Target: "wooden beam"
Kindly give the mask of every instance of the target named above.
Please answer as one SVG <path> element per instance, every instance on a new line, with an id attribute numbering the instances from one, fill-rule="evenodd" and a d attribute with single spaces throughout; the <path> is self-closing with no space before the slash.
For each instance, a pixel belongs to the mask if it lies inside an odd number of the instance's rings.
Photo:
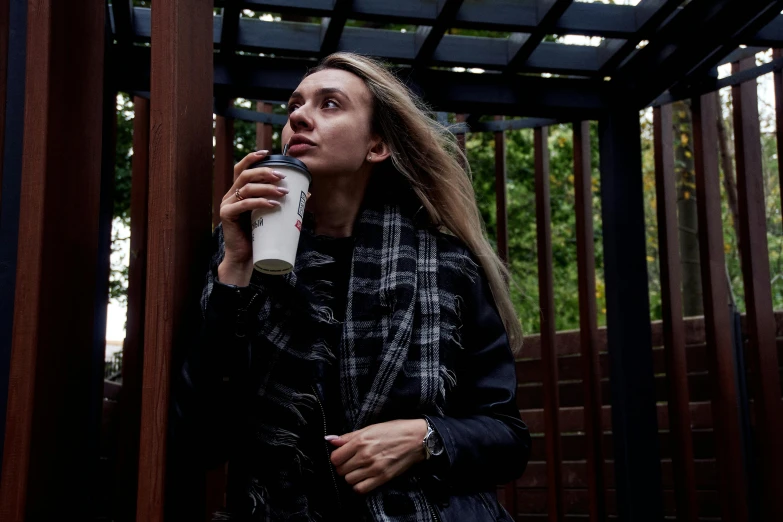
<path id="1" fill-rule="evenodd" d="M 212 2 L 207 0 L 170 0 L 156 5 L 152 12 L 151 109 L 151 133 L 148 232 L 148 276 L 145 320 L 142 400 L 137 517 L 138 522 L 159 522 L 163 520 L 167 445 L 167 423 L 171 371 L 192 338 L 191 326 L 198 315 L 198 304 L 209 248 L 211 213 L 211 170 L 203 166 L 211 164 L 212 118 Z"/>
<path id="2" fill-rule="evenodd" d="M 563 494 L 561 437 L 559 425 L 559 406 L 557 353 L 555 345 L 555 308 L 553 287 L 551 233 L 549 153 L 547 141 L 549 130 L 545 127 L 534 129 L 536 218 L 538 271 L 542 368 L 544 376 L 544 397 L 545 437 L 547 460 L 547 497 L 548 519 L 552 522 L 562 521 L 564 516 Z"/>
<path id="3" fill-rule="evenodd" d="M 2 206 L 3 166 L 5 124 L 6 102 L 8 59 L 10 20 L 10 0 L 0 0 L 0 210 Z"/>
<path id="4" fill-rule="evenodd" d="M 538 20 L 535 29 L 528 33 L 523 34 L 517 33 L 512 47 L 509 48 L 509 59 L 507 67 L 507 71 L 517 71 L 521 69 L 541 43 L 546 35 L 552 33 L 557 22 L 574 1 L 572 0 L 538 0 L 536 3 Z"/>
<path id="5" fill-rule="evenodd" d="M 497 249 L 499 256 L 507 266 L 509 261 L 508 238 L 507 197 L 506 149 L 506 145 L 504 132 L 495 132 L 494 138 L 495 168 L 496 223 Z M 504 116 L 495 116 L 495 120 L 502 120 Z"/>
<path id="6" fill-rule="evenodd" d="M 729 315 L 729 299 L 725 264 L 718 165 L 715 92 L 693 99 L 692 103 L 696 182 L 699 224 L 698 228 L 707 344 L 712 349 L 708 352 L 711 380 L 713 385 L 712 408 L 716 445 L 721 450 L 717 455 L 721 505 L 721 513 L 724 519 L 736 522 L 748 521 L 747 477 L 742 455 L 744 443 L 740 425 L 740 408 L 736 377 L 736 363 L 732 344 L 731 319 Z"/>
<path id="7" fill-rule="evenodd" d="M 234 119 L 218 115 L 216 116 L 215 133 L 215 150 L 213 183 L 212 226 L 217 227 L 221 220 L 220 215 L 220 209 L 223 197 L 233 185 L 234 179 L 234 163 L 233 159 L 234 141 Z"/>
<path id="8" fill-rule="evenodd" d="M 602 408 L 600 382 L 601 378 L 599 355 L 595 277 L 595 260 L 592 199 L 593 200 L 590 122 L 585 121 L 573 123 L 574 176 L 575 194 L 576 228 L 580 331 L 580 349 L 584 390 L 584 423 L 587 442 L 586 451 L 590 514 L 591 520 L 599 521 L 606 519 L 604 464 L 604 454 L 602 446 Z"/>
<path id="9" fill-rule="evenodd" d="M 429 26 L 419 26 L 416 31 L 415 36 L 415 50 L 414 63 L 418 66 L 424 65 L 432 56 L 446 32 L 451 26 L 456 15 L 464 1 L 462 0 L 438 0 L 437 7 L 439 11 L 433 25 Z"/>
<path id="10" fill-rule="evenodd" d="M 134 37 L 133 27 L 134 23 L 133 0 L 112 0 L 112 11 L 114 23 L 114 36 L 120 46 L 127 46 L 132 45 Z"/>
<path id="11" fill-rule="evenodd" d="M 783 476 L 779 471 L 783 466 L 783 447 L 779 444 L 783 437 L 783 408 L 771 289 L 767 238 L 765 193 L 762 163 L 761 136 L 758 106 L 757 84 L 755 80 L 732 88 L 739 219 L 740 247 L 747 314 L 746 328 L 749 338 L 747 357 L 753 377 L 748 380 L 752 383 L 759 457 L 757 464 L 760 474 L 759 481 L 762 491 L 762 519 L 783 521 Z M 756 58 L 748 58 L 732 65 L 732 72 L 754 67 Z"/>
<path id="12" fill-rule="evenodd" d="M 221 21 L 220 46 L 220 52 L 224 55 L 230 55 L 234 54 L 237 44 L 239 28 L 240 12 L 240 0 L 225 0 L 225 6 L 222 11 Z"/>
<path id="13" fill-rule="evenodd" d="M 676 211 L 677 200 L 674 165 L 672 105 L 653 108 L 654 144 L 656 187 L 656 200 L 662 305 L 662 316 L 668 390 L 668 409 L 673 451 L 673 459 L 677 513 L 682 522 L 697 522 L 699 513 L 696 490 L 687 369 L 684 321 L 682 311 L 682 281 L 679 252 L 678 223 Z"/>
<path id="14" fill-rule="evenodd" d="M 19 225 L 19 237 L 25 238 L 18 247 L 11 360 L 2 477 L 0 481 L 0 519 L 10 521 L 61 519 L 63 513 L 84 513 L 85 490 L 94 483 L 92 459 L 97 453 L 92 419 L 91 380 L 94 371 L 93 344 L 100 201 L 105 4 L 98 2 L 86 3 L 77 10 L 63 2 L 44 0 L 27 5 L 26 88 Z"/>
<path id="15" fill-rule="evenodd" d="M 618 518 L 631 521 L 660 521 L 663 517 L 661 477 L 650 322 L 646 254 L 639 112 L 632 108 L 618 107 L 599 120 L 604 266 L 606 285 L 607 341 L 611 370 L 610 377 Z"/>
<path id="16" fill-rule="evenodd" d="M 146 298 L 149 170 L 150 120 L 150 101 L 137 96 L 133 98 L 134 107 L 130 223 L 131 230 L 128 281 L 126 336 L 123 344 L 122 359 L 122 383 L 119 402 L 119 444 L 117 456 L 117 473 L 115 491 L 115 516 L 122 522 L 128 522 L 136 519 L 136 508 L 141 410 L 142 376 L 145 323 L 144 311 Z"/>
<path id="17" fill-rule="evenodd" d="M 264 123 L 256 122 L 256 150 L 267 150 L 271 152 L 273 147 L 273 128 L 271 123 Z M 272 115 L 273 109 L 272 104 L 263 102 L 257 102 L 256 109 L 257 113 Z"/>
<path id="18" fill-rule="evenodd" d="M 342 36 L 348 17 L 348 13 L 353 2 L 352 0 L 334 0 L 334 4 L 328 17 L 323 17 L 320 29 L 319 48 L 321 56 L 326 56 L 338 50 L 338 45 Z"/>

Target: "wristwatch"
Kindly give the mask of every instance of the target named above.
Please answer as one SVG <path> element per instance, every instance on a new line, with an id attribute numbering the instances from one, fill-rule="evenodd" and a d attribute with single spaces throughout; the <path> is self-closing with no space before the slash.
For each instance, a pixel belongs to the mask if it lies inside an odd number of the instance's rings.
<path id="1" fill-rule="evenodd" d="M 425 459 L 428 460 L 432 457 L 436 457 L 442 454 L 444 450 L 443 443 L 439 434 L 435 430 L 428 419 L 425 418 L 427 425 L 427 432 L 423 440 L 423 445 L 425 453 Z"/>

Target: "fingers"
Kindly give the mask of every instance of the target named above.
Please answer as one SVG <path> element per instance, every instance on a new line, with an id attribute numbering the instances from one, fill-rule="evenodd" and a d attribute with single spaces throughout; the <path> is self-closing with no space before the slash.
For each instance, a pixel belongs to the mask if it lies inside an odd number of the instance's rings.
<path id="1" fill-rule="evenodd" d="M 234 166 L 234 178 L 238 177 L 242 172 L 246 170 L 254 163 L 262 159 L 268 155 L 270 151 L 264 150 L 260 150 L 251 153 L 247 155 Z"/>

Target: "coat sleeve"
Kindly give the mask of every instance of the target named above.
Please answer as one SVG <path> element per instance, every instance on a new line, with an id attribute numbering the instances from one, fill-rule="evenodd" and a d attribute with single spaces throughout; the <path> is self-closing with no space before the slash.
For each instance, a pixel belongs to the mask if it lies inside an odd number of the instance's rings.
<path id="1" fill-rule="evenodd" d="M 224 256 L 222 229 L 218 226 L 213 235 L 212 256 L 202 292 L 201 305 L 201 323 L 192 325 L 198 332 L 189 348 L 175 380 L 172 398 L 172 412 L 176 429 L 172 436 L 181 443 L 196 446 L 193 450 L 205 457 L 207 465 L 213 465 L 226 459 L 226 448 L 230 446 L 230 438 L 234 430 L 237 414 L 241 411 L 244 395 L 241 391 L 248 378 L 250 367 L 250 344 L 244 332 L 244 317 L 249 304 L 257 297 L 254 288 L 222 284 L 217 278 L 217 268 Z"/>
<path id="2" fill-rule="evenodd" d="M 516 402 L 517 383 L 514 358 L 510 349 L 507 335 L 484 274 L 479 269 L 479 276 L 462 290 L 464 302 L 462 333 L 462 348 L 456 366 L 456 385 L 448 402 L 446 415 L 442 417 L 428 417 L 444 443 L 446 458 L 441 458 L 436 473 L 440 479 L 451 485 L 470 489 L 492 487 L 515 479 L 523 473 L 530 455 L 531 440 L 527 426 L 522 422 Z"/>

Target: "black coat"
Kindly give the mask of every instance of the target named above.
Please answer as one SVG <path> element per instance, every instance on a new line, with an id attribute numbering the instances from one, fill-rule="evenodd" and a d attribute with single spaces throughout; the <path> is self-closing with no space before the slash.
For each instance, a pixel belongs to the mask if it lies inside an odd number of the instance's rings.
<path id="1" fill-rule="evenodd" d="M 479 270 L 479 278 L 472 282 L 468 277 L 454 293 L 463 297 L 461 337 L 462 349 L 449 350 L 442 362 L 456 377 L 456 384 L 448 392 L 444 417 L 427 416 L 445 444 L 445 456 L 415 465 L 407 472 L 416 474 L 438 519 L 445 522 L 511 521 L 510 517 L 496 501 L 495 486 L 516 479 L 524 471 L 530 452 L 530 434 L 520 418 L 516 402 L 517 385 L 514 362 L 505 331 L 483 272 Z M 242 511 L 239 495 L 232 500 L 232 484 L 243 479 L 241 447 L 248 442 L 241 434 L 242 411 L 248 404 L 254 365 L 263 363 L 253 359 L 253 343 L 259 341 L 247 337 L 246 315 L 242 310 L 250 299 L 250 289 L 216 283 L 204 311 L 203 342 L 189 354 L 182 369 L 181 385 L 175 396 L 175 411 L 185 427 L 189 417 L 203 419 L 195 429 L 206 448 L 205 453 L 214 464 L 229 459 L 229 503 L 235 511 Z M 334 404 L 328 387 L 320 383 L 315 390 L 324 408 L 315 409 L 307 423 L 313 429 L 312 443 L 305 448 L 324 484 L 335 486 L 313 489 L 312 505 L 320 506 L 325 520 L 351 520 L 340 500 L 354 495 L 342 478 L 335 474 L 328 459 L 329 445 L 323 442 L 325 432 L 340 434 L 340 429 L 328 413 Z M 470 254 L 458 239 L 441 234 L 438 247 Z M 410 412 L 409 418 L 422 417 L 418 412 Z"/>

